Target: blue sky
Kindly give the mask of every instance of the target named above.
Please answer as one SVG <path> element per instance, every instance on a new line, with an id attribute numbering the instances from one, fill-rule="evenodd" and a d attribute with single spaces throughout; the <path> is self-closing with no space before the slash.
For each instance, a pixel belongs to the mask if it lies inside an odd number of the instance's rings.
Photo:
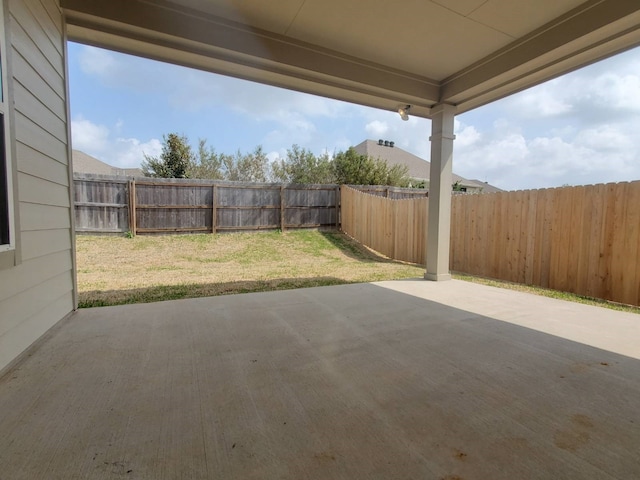
<path id="1" fill-rule="evenodd" d="M 69 43 L 69 72 L 73 146 L 110 164 L 123 167 L 138 167 L 144 155 L 159 155 L 163 134 L 174 132 L 186 135 L 194 146 L 201 137 L 221 153 L 248 152 L 260 144 L 272 160 L 285 155 L 288 148 L 297 144 L 318 154 L 343 150 L 368 138 L 394 140 L 398 146 L 425 159 L 429 158 L 430 121 L 413 117 L 404 123 L 397 114 L 212 74 L 82 45 Z M 508 190 L 640 180 L 640 49 L 635 49 L 457 117 L 454 150 L 454 172 L 466 178 L 483 180 Z"/>

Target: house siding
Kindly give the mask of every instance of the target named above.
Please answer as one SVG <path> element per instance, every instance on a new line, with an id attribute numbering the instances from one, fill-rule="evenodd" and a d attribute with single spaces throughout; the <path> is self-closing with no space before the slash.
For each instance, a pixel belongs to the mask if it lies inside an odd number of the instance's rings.
<path id="1" fill-rule="evenodd" d="M 5 11 L 5 31 L 8 41 L 8 73 L 9 89 L 14 108 L 11 118 L 13 133 L 13 165 L 16 172 L 19 220 L 17 226 L 21 261 L 16 267 L 0 270 L 0 370 L 7 365 L 51 327 L 74 309 L 74 260 L 71 203 L 70 199 L 67 92 L 66 85 L 64 23 L 58 0 L 5 0 L 9 7 Z"/>

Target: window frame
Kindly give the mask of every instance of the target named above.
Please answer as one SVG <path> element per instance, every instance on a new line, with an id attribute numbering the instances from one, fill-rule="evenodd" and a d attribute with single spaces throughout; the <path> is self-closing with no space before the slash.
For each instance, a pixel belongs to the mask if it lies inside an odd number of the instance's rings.
<path id="1" fill-rule="evenodd" d="M 6 32 L 5 14 L 6 2 L 2 1 L 0 5 L 0 80 L 1 84 L 0 97 L 0 134 L 3 138 L 0 147 L 4 146 L 3 152 L 0 152 L 0 166 L 5 178 L 0 177 L 0 193 L 5 201 L 7 225 L 3 227 L 7 229 L 6 235 L 9 239 L 6 243 L 2 241 L 2 236 L 5 236 L 5 232 L 0 232 L 0 269 L 13 267 L 17 262 L 16 247 L 16 210 L 14 167 L 12 157 L 10 118 L 10 106 L 8 86 L 8 64 L 7 60 L 8 50 L 8 44 Z"/>

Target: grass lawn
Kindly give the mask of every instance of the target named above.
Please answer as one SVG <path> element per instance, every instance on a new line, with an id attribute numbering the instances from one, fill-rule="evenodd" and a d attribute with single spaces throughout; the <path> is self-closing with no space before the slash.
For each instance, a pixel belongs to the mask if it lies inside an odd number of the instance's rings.
<path id="1" fill-rule="evenodd" d="M 148 302 L 184 298 L 375 281 L 424 276 L 424 267 L 393 261 L 375 254 L 339 232 L 323 232 L 312 230 L 283 232 L 150 236 L 138 236 L 134 238 L 107 236 L 76 236 L 79 301 L 80 307 L 88 307 Z"/>
<path id="2" fill-rule="evenodd" d="M 374 253 L 341 233 L 333 231 L 298 230 L 284 233 L 279 232 L 152 236 L 138 236 L 134 238 L 107 236 L 76 236 L 79 307 L 89 307 L 150 302 L 174 299 L 364 282 L 423 277 L 424 267 L 391 260 Z M 558 291 L 457 274 L 454 278 L 556 298 L 636 313 L 640 313 L 640 308 L 620 305 Z"/>

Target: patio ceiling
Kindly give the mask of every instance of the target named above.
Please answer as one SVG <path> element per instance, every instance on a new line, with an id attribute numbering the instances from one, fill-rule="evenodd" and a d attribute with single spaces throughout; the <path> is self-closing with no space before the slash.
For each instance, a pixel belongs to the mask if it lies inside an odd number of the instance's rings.
<path id="1" fill-rule="evenodd" d="M 640 2 L 633 0 L 444 0 L 388 2 L 384 0 L 281 0 L 272 3 L 259 0 L 60 0 L 66 15 L 70 40 L 277 86 L 394 111 L 399 104 L 411 104 L 414 116 L 430 117 L 433 104 L 444 103 L 456 104 L 458 114 L 640 44 Z"/>

